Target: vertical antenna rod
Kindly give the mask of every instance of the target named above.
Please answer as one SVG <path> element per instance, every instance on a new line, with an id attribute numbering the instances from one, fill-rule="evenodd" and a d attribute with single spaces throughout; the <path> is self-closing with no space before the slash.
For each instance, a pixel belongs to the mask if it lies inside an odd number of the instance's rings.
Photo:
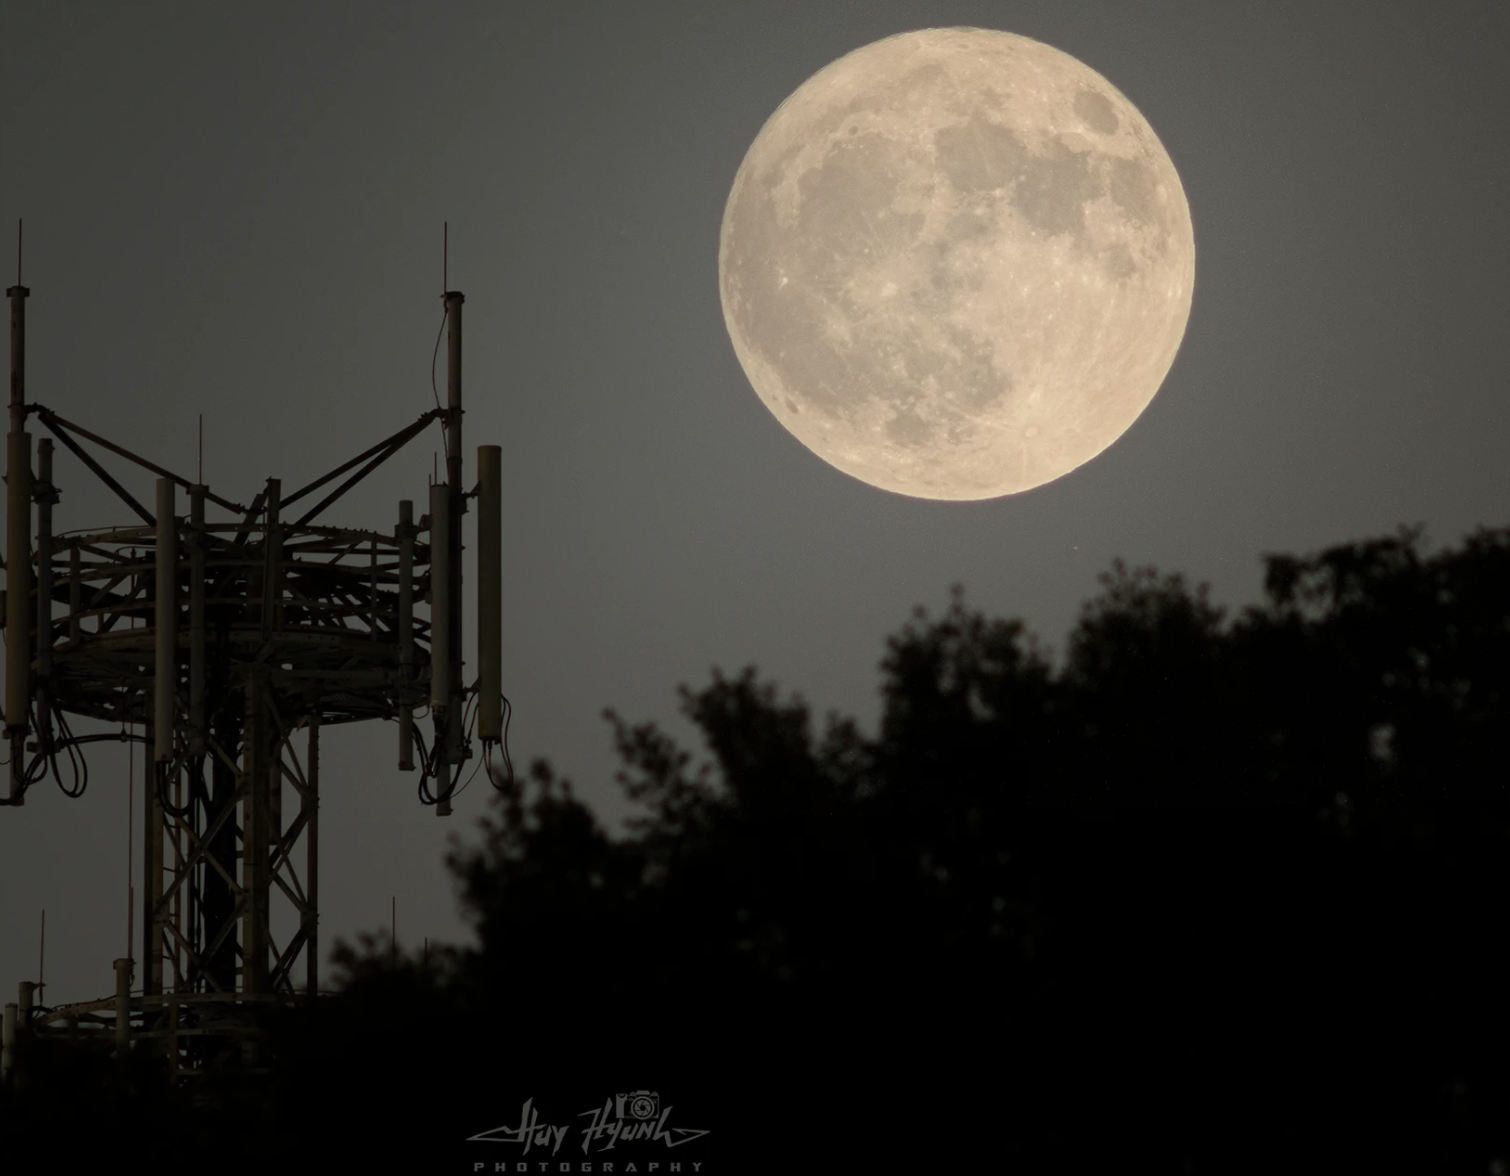
<path id="1" fill-rule="evenodd" d="M 449 562 L 449 677 L 447 691 L 449 707 L 443 761 L 456 766 L 463 761 L 465 750 L 462 647 L 462 536 L 461 519 L 466 509 L 463 485 L 462 434 L 462 310 L 464 294 L 448 290 L 445 295 L 448 329 L 447 474 L 449 509 L 448 551 L 442 556 Z M 448 780 L 437 804 L 437 816 L 450 815 L 450 784 Z"/>
<path id="2" fill-rule="evenodd" d="M 500 739 L 501 729 L 501 446 L 487 445 L 477 449 L 478 489 L 477 557 L 478 722 L 478 735 L 485 742 Z"/>
<path id="3" fill-rule="evenodd" d="M 8 289 L 11 315 L 10 424 L 7 447 L 7 549 L 5 729 L 10 742 L 10 804 L 22 804 L 25 767 L 25 747 L 31 699 L 31 586 L 31 437 L 25 430 L 25 301 L 30 291 L 20 284 L 20 226 L 18 221 L 18 284 Z"/>
<path id="4" fill-rule="evenodd" d="M 434 742 L 432 753 L 435 776 L 435 795 L 438 799 L 437 809 L 446 804 L 453 772 L 446 753 L 448 733 L 450 729 L 451 631 L 455 624 L 451 609 L 451 562 L 449 558 L 451 525 L 449 487 L 444 483 L 435 483 L 430 486 L 429 515 L 430 547 L 430 704 L 434 722 Z"/>
<path id="5" fill-rule="evenodd" d="M 37 479 L 33 489 L 36 502 L 36 570 L 34 578 L 36 593 L 35 679 L 34 688 L 39 750 L 50 751 L 53 747 L 52 685 L 53 665 L 52 657 L 53 643 L 52 609 L 54 584 L 52 506 L 57 499 L 52 480 L 53 441 L 44 437 L 37 445 Z"/>
<path id="6" fill-rule="evenodd" d="M 317 703 L 310 712 L 306 763 L 306 790 L 303 807 L 306 818 L 306 902 L 303 917 L 303 928 L 305 932 L 306 996 L 312 1004 L 318 996 L 318 899 L 318 840 L 320 708 Z"/>
<path id="7" fill-rule="evenodd" d="M 127 838 L 128 852 L 127 874 L 128 883 L 127 957 L 132 959 L 134 950 L 134 842 L 134 775 L 135 753 L 129 740 L 126 744 L 128 763 L 128 834 Z"/>
<path id="8" fill-rule="evenodd" d="M 207 648 L 205 578 L 206 561 L 205 524 L 205 487 L 202 482 L 191 487 L 189 540 L 190 546 L 190 599 L 189 604 L 190 644 L 189 659 L 190 751 L 195 757 L 204 756 L 207 746 Z"/>
<path id="9" fill-rule="evenodd" d="M 177 561 L 176 485 L 172 478 L 158 478 L 157 483 L 156 510 L 155 645 L 155 690 L 153 719 L 154 759 L 159 766 L 173 760 L 175 692 L 177 681 Z"/>
<path id="10" fill-rule="evenodd" d="M 398 766 L 401 771 L 413 770 L 413 719 L 414 643 L 413 612 L 413 553 L 414 543 L 413 504 L 411 500 L 401 500 L 399 504 L 399 521 L 396 530 L 398 553 L 398 614 L 397 619 L 400 659 L 398 708 L 399 730 L 399 747 Z"/>

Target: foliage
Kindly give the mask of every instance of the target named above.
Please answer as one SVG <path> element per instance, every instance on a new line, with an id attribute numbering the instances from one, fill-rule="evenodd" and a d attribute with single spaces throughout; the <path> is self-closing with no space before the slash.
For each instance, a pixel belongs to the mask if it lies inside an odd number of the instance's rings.
<path id="1" fill-rule="evenodd" d="M 343 994 L 285 1024 L 277 1040 L 283 1117 L 292 1138 L 300 1107 L 320 1105 L 325 1122 L 415 1123 L 416 1136 L 494 1117 L 505 1091 L 617 1082 L 705 1093 L 723 1107 L 724 1169 L 789 1161 L 800 1137 L 804 1165 L 988 1160 L 1024 1171 L 1085 1171 L 1096 1165 L 1215 1172 L 1379 1166 L 1476 1173 L 1509 1154 L 1508 1016 L 1498 990 L 1510 815 L 1502 742 L 1510 715 L 1510 530 L 1494 530 L 1428 556 L 1417 533 L 1267 560 L 1265 600 L 1231 617 L 1180 577 L 1114 564 L 1054 666 L 1017 622 L 985 618 L 957 595 L 941 617 L 919 613 L 889 641 L 881 667 L 882 719 L 873 737 L 838 716 L 816 724 L 807 706 L 746 671 L 680 695 L 709 757 L 701 764 L 656 726 L 609 715 L 636 819 L 613 836 L 545 762 L 506 785 L 474 842 L 456 845 L 449 861 L 478 944 L 415 961 L 377 940 L 340 949 Z"/>
<path id="2" fill-rule="evenodd" d="M 532 1066 L 564 1044 L 584 1066 L 656 1065 L 686 1086 L 694 1074 L 737 1104 L 763 1088 L 827 1123 L 865 1124 L 878 1157 L 991 1154 L 1035 1170 L 1082 1169 L 1096 1159 L 1223 1172 L 1296 1165 L 1300 1142 L 1338 1148 L 1339 1167 L 1414 1155 L 1423 1167 L 1480 1171 L 1510 1144 L 1501 1132 L 1510 1086 L 1496 1058 L 1510 1042 L 1510 1026 L 1493 989 L 1509 820 L 1501 747 L 1510 705 L 1510 531 L 1483 531 L 1457 549 L 1424 555 L 1417 533 L 1267 560 L 1265 600 L 1231 618 L 1181 577 L 1115 564 L 1083 611 L 1057 670 L 1017 622 L 984 617 L 957 595 L 942 617 L 919 612 L 889 643 L 881 666 L 882 718 L 874 738 L 837 716 L 818 726 L 804 703 L 745 672 L 680 696 L 710 758 L 698 765 L 660 729 L 609 714 L 623 765 L 619 783 L 641 812 L 626 836 L 612 837 L 546 764 L 502 795 L 479 840 L 450 859 L 480 946 L 458 954 L 446 991 L 476 1010 L 528 1006 L 548 1029 L 538 1041 L 510 1038 Z M 591 1010 L 634 1010 L 614 1020 L 613 1044 L 565 1029 Z M 832 1128 L 837 1156 L 864 1155 L 863 1133 Z M 353 968 L 347 1001 L 372 982 Z"/>

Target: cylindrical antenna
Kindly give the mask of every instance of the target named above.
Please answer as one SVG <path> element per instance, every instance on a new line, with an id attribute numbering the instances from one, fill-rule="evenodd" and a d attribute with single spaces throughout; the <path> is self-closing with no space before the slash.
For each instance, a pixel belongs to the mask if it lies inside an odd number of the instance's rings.
<path id="1" fill-rule="evenodd" d="M 207 734 L 206 695 L 208 666 L 207 653 L 205 580 L 205 486 L 201 483 L 191 488 L 190 509 L 190 619 L 190 677 L 189 690 L 191 754 L 198 756 L 205 755 Z"/>
<path id="2" fill-rule="evenodd" d="M 305 811 L 307 815 L 306 834 L 306 904 L 302 924 L 305 932 L 306 990 L 308 999 L 312 1002 L 317 998 L 319 954 L 318 948 L 319 870 L 318 866 L 320 761 L 319 746 L 321 711 L 317 703 L 310 711 L 306 764 L 306 784 Z"/>
<path id="3" fill-rule="evenodd" d="M 54 572 L 52 559 L 53 553 L 52 507 L 56 497 L 52 481 L 53 441 L 47 437 L 38 442 L 38 486 L 34 487 L 36 500 L 37 543 L 36 566 L 36 680 L 37 723 L 39 730 L 39 747 L 46 749 L 52 746 L 52 729 L 51 697 L 53 634 L 52 615 Z"/>
<path id="4" fill-rule="evenodd" d="M 477 453 L 478 487 L 477 628 L 479 689 L 478 708 L 478 735 L 484 740 L 497 740 L 501 735 L 501 448 L 496 445 L 479 446 Z"/>
<path id="5" fill-rule="evenodd" d="M 10 391 L 10 431 L 14 433 L 25 431 L 25 300 L 31 291 L 19 283 L 6 291 L 11 303 L 11 368 Z"/>
<path id="6" fill-rule="evenodd" d="M 414 537 L 412 500 L 402 500 L 399 504 L 399 520 L 396 532 L 398 552 L 398 613 L 397 622 L 400 660 L 398 713 L 399 721 L 399 770 L 413 770 L 413 680 L 414 666 L 413 593 L 413 559 Z"/>
<path id="7" fill-rule="evenodd" d="M 448 558 L 450 543 L 450 513 L 449 486 L 443 482 L 430 486 L 430 606 L 431 708 L 439 714 L 447 714 L 451 701 L 449 687 L 450 677 L 451 619 L 450 562 Z"/>
<path id="8" fill-rule="evenodd" d="M 31 436 L 25 432 L 12 432 L 8 437 L 7 504 L 7 609 L 5 641 L 7 650 L 6 697 L 6 729 L 10 737 L 24 736 L 29 728 L 31 680 L 31 493 Z"/>
<path id="9" fill-rule="evenodd" d="M 445 296 L 448 326 L 447 477 L 449 488 L 450 516 L 448 543 L 450 605 L 449 650 L 449 706 L 444 762 L 460 764 L 464 755 L 463 656 L 462 649 L 462 517 L 466 510 L 463 482 L 462 435 L 462 339 L 464 294 L 448 290 Z M 450 812 L 448 796 L 442 795 L 438 807 L 439 816 Z"/>
<path id="10" fill-rule="evenodd" d="M 177 673 L 177 558 L 176 485 L 172 478 L 158 478 L 157 483 L 155 610 L 155 652 L 154 759 L 160 764 L 173 760 L 174 708 Z"/>
<path id="11" fill-rule="evenodd" d="M 22 800 L 25 736 L 28 730 L 31 695 L 32 626 L 31 521 L 32 480 L 31 473 L 31 437 L 25 430 L 25 300 L 30 291 L 19 284 L 8 289 L 11 313 L 10 430 L 7 447 L 7 509 L 6 678 L 5 725 L 12 744 L 10 802 L 18 805 Z"/>
<path id="12" fill-rule="evenodd" d="M 134 775 L 135 754 L 130 742 L 126 741 L 128 760 L 128 910 L 127 931 L 127 957 L 131 958 L 133 954 L 134 924 Z"/>

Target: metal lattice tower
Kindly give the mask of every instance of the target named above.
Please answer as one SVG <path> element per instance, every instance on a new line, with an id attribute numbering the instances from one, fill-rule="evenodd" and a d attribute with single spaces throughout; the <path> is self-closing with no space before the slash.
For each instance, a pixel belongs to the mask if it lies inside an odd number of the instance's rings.
<path id="1" fill-rule="evenodd" d="M 135 960 L 118 960 L 115 996 L 53 1009 L 34 1004 L 35 984 L 22 983 L 19 1004 L 6 1007 L 7 1067 L 16 1033 L 64 1035 L 152 1053 L 181 1075 L 220 1066 L 254 1035 L 255 1006 L 316 995 L 318 953 L 319 737 L 325 725 L 397 719 L 400 769 L 420 771 L 420 798 L 446 816 L 464 762 L 473 757 L 470 701 L 485 762 L 501 738 L 500 448 L 479 446 L 475 488 L 463 491 L 461 365 L 462 293 L 444 293 L 448 333 L 448 403 L 291 494 L 272 478 L 249 504 L 230 502 L 25 398 L 25 308 L 29 290 L 17 282 L 8 292 L 11 309 L 11 370 L 7 492 L 5 734 L 11 748 L 8 805 L 22 805 L 28 789 L 52 774 L 71 796 L 87 783 L 85 744 L 124 739 L 140 744 L 143 768 L 138 990 L 132 991 Z M 446 469 L 417 521 L 410 501 L 401 502 L 392 534 L 326 525 L 315 520 L 353 486 L 434 423 L 444 430 Z M 137 517 L 130 525 L 55 533 L 54 439 L 72 452 Z M 478 500 L 478 677 L 464 684 L 462 649 L 462 524 L 471 498 Z M 141 504 L 100 463 L 102 449 L 157 475 L 154 510 Z M 122 734 L 73 735 L 70 714 L 118 725 Z M 293 931 L 274 937 L 274 901 L 290 913 Z M 30 418 L 45 428 L 33 470 Z M 414 721 L 427 707 L 433 734 L 427 742 Z"/>

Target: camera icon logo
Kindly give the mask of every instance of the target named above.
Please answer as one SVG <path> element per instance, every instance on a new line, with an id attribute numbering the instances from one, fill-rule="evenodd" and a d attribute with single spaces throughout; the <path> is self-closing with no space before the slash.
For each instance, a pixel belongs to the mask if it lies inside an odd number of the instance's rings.
<path id="1" fill-rule="evenodd" d="M 615 1101 L 616 1114 L 619 1118 L 643 1121 L 654 1120 L 659 1112 L 659 1093 L 642 1090 L 617 1094 Z"/>

